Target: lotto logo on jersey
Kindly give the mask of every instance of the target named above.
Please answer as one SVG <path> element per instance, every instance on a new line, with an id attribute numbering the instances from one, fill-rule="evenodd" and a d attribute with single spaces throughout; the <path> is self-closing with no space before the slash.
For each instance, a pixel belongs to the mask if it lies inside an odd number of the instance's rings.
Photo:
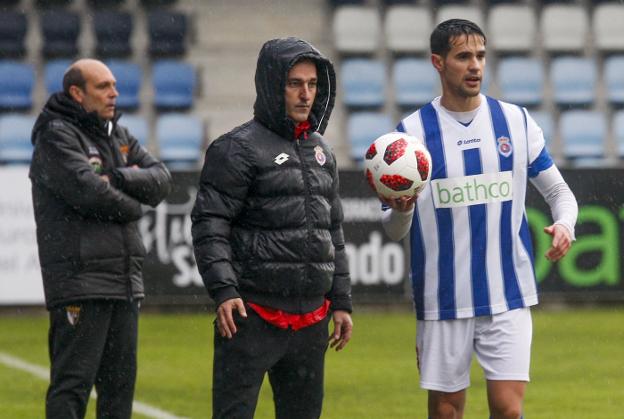
<path id="1" fill-rule="evenodd" d="M 438 179 L 431 181 L 434 204 L 436 208 L 445 208 L 460 207 L 472 205 L 507 201 L 512 199 L 513 195 L 512 184 L 512 171 L 500 172 L 444 179 Z"/>

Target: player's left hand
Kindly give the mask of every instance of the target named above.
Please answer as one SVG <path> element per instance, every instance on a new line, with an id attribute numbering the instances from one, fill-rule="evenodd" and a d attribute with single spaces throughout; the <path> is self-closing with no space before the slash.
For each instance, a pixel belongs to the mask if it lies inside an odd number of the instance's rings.
<path id="1" fill-rule="evenodd" d="M 572 241 L 569 230 L 561 224 L 554 224 L 550 226 L 544 227 L 544 232 L 552 236 L 552 244 L 545 254 L 545 257 L 549 260 L 554 262 L 562 258 L 567 253 L 571 246 Z"/>
<path id="2" fill-rule="evenodd" d="M 379 196 L 381 202 L 385 204 L 394 210 L 402 212 L 407 212 L 412 210 L 418 195 L 412 196 L 403 196 L 395 198 Z"/>
<path id="3" fill-rule="evenodd" d="M 335 347 L 336 351 L 339 351 L 345 347 L 351 338 L 352 333 L 353 323 L 350 315 L 347 311 L 337 310 L 333 312 L 334 331 L 330 337 L 329 342 L 331 348 Z"/>

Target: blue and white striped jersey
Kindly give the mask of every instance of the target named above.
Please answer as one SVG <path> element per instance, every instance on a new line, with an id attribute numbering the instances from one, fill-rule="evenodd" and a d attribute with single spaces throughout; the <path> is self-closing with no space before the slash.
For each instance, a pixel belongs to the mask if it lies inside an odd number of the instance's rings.
<path id="1" fill-rule="evenodd" d="M 542 131 L 525 109 L 481 95 L 481 105 L 473 120 L 467 125 L 460 123 L 441 107 L 439 97 L 402 120 L 397 129 L 424 140 L 432 157 L 433 169 L 431 181 L 418 197 L 410 230 L 412 283 L 417 317 L 422 320 L 453 319 L 495 314 L 516 308 L 535 305 L 538 301 L 530 235 L 525 211 L 526 182 L 554 164 L 546 149 Z"/>

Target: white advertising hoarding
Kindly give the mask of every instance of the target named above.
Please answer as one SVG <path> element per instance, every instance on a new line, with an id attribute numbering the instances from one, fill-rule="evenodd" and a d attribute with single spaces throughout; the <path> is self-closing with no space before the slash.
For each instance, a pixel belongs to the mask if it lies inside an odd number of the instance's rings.
<path id="1" fill-rule="evenodd" d="M 2 166 L 0 172 L 0 305 L 44 304 L 44 296 L 37 250 L 36 231 L 31 198 L 31 184 L 29 179 L 27 166 Z"/>

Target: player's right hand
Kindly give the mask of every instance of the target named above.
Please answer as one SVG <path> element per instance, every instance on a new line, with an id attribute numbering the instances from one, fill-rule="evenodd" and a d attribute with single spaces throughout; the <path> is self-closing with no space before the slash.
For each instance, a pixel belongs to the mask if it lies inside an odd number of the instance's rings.
<path id="1" fill-rule="evenodd" d="M 379 197 L 382 202 L 383 203 L 391 208 L 400 212 L 407 212 L 412 210 L 418 195 L 412 196 L 404 196 L 395 198 L 379 196 Z"/>
<path id="2" fill-rule="evenodd" d="M 236 298 L 227 300 L 220 304 L 217 310 L 217 327 L 221 336 L 226 338 L 231 339 L 237 331 L 236 325 L 234 321 L 233 314 L 234 310 L 238 311 L 241 317 L 246 318 L 247 314 L 243 300 L 240 298 Z"/>

